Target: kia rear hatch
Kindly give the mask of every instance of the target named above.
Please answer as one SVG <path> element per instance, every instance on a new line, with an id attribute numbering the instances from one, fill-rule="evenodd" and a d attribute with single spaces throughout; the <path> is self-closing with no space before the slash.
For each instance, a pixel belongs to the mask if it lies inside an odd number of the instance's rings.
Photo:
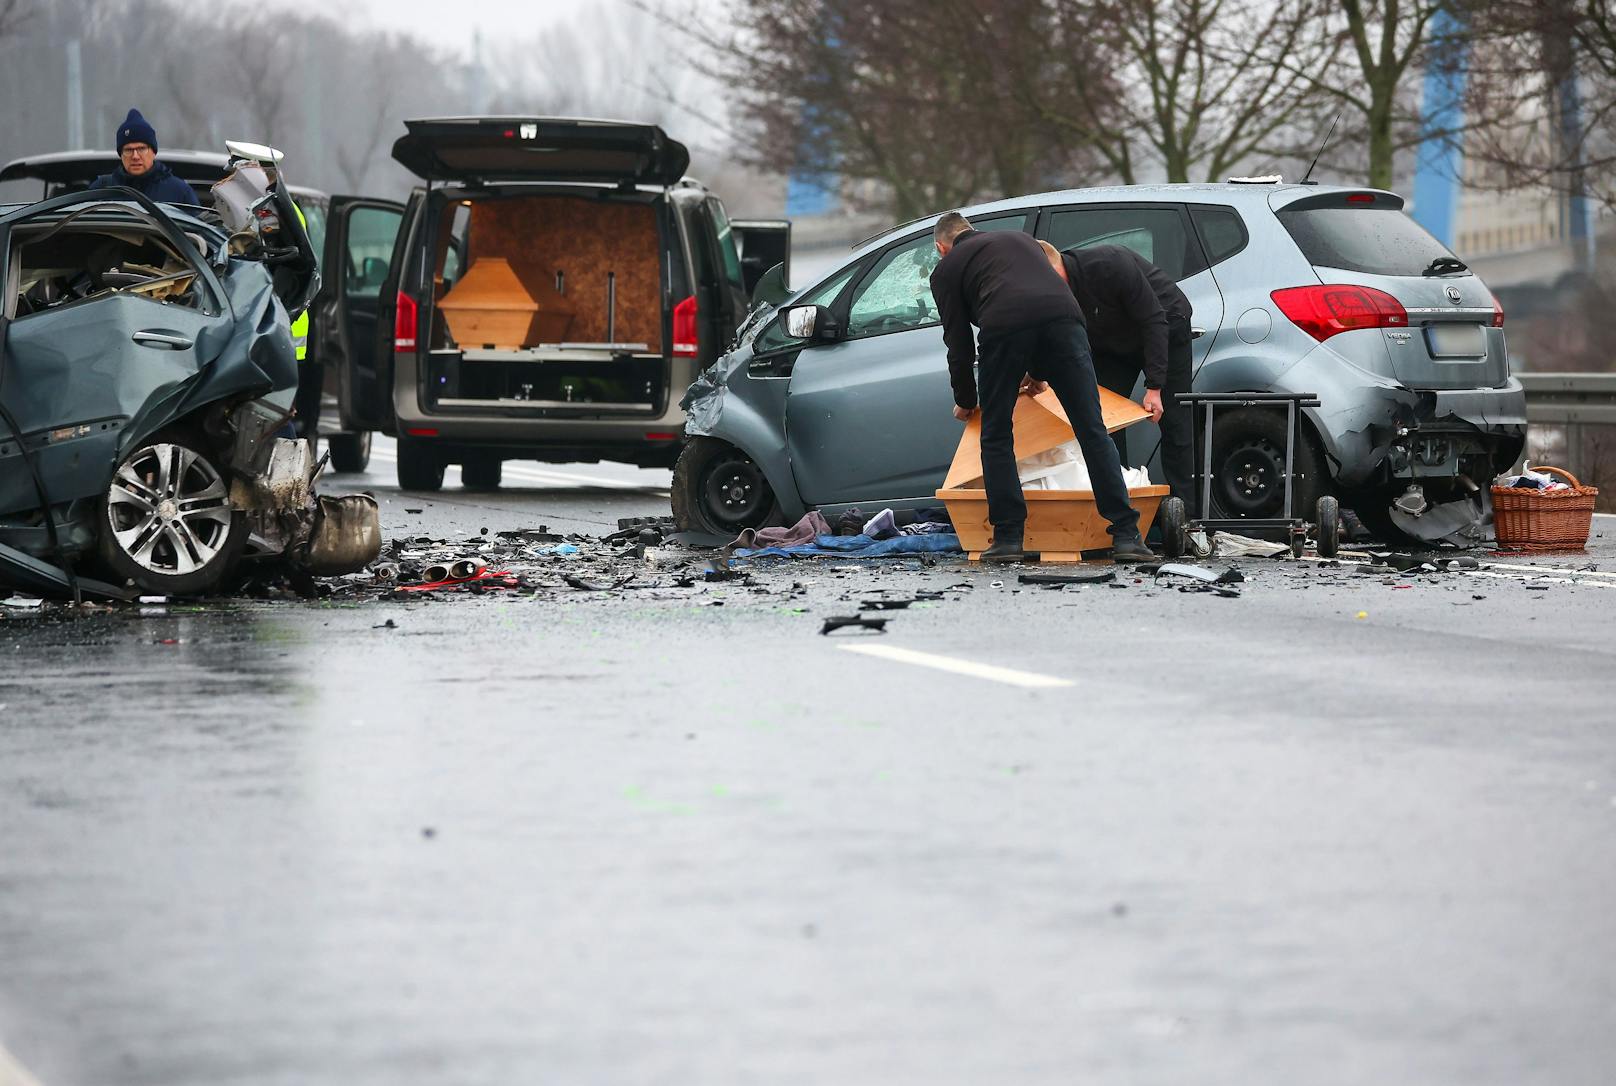
<path id="1" fill-rule="evenodd" d="M 1490 291 L 1457 257 L 1404 213 L 1402 198 L 1381 191 L 1339 191 L 1304 197 L 1277 208 L 1277 216 L 1323 283 L 1368 288 L 1366 305 L 1385 317 L 1378 322 L 1395 376 L 1403 385 L 1415 389 L 1451 389 L 1501 386 L 1508 378 L 1507 354 L 1502 327 L 1503 315 Z"/>
<path id="2" fill-rule="evenodd" d="M 679 180 L 689 166 L 689 150 L 655 125 L 611 121 L 522 117 L 422 118 L 405 122 L 407 133 L 396 141 L 391 152 L 396 160 L 424 180 L 478 184 L 531 181 L 669 185 Z"/>

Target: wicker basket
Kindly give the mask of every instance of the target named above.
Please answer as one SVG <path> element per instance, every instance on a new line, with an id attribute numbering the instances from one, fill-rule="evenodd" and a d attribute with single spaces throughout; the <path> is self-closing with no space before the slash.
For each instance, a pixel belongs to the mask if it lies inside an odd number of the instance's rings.
<path id="1" fill-rule="evenodd" d="M 1539 466 L 1531 470 L 1562 476 L 1570 489 L 1551 491 L 1493 486 L 1491 492 L 1494 510 L 1496 539 L 1500 548 L 1516 550 L 1579 550 L 1584 548 L 1589 538 L 1598 489 L 1584 486 L 1569 472 L 1555 467 Z"/>

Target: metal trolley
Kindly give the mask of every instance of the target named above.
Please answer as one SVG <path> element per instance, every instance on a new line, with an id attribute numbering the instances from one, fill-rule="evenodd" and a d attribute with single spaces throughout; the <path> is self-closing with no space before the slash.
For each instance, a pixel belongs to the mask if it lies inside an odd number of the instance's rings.
<path id="1" fill-rule="evenodd" d="M 1188 549 L 1188 535 L 1197 530 L 1230 530 L 1253 536 L 1280 536 L 1288 541 L 1294 555 L 1302 555 L 1308 533 L 1309 522 L 1293 514 L 1294 455 L 1299 437 L 1300 407 L 1319 406 L 1321 401 L 1313 394 L 1251 393 L 1189 393 L 1177 395 L 1178 401 L 1202 412 L 1203 418 L 1198 451 L 1199 506 L 1202 516 L 1190 522 L 1183 500 L 1172 496 L 1162 501 L 1159 516 L 1165 553 L 1170 557 L 1181 557 Z M 1282 516 L 1275 518 L 1220 518 L 1210 516 L 1213 481 L 1212 441 L 1217 408 L 1244 408 L 1259 406 L 1284 407 L 1287 420 Z M 1318 553 L 1325 558 L 1337 554 L 1340 529 L 1340 511 L 1336 497 L 1320 496 L 1313 511 Z"/>

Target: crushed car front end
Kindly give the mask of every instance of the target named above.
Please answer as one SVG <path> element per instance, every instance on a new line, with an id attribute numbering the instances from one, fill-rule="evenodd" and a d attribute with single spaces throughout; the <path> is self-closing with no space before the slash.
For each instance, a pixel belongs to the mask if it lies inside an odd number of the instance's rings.
<path id="1" fill-rule="evenodd" d="M 317 469 L 305 444 L 279 438 L 299 376 L 287 310 L 300 311 L 317 285 L 311 247 L 294 214 L 274 246 L 230 231 L 203 211 L 158 205 L 126 189 L 70 195 L 11 210 L 0 218 L 0 258 L 5 260 L 4 354 L 0 361 L 0 583 L 26 558 L 62 567 L 95 566 L 112 584 L 177 595 L 212 592 L 243 554 L 280 555 L 317 573 L 362 566 L 380 547 L 374 501 L 363 496 L 332 503 L 313 493 Z"/>

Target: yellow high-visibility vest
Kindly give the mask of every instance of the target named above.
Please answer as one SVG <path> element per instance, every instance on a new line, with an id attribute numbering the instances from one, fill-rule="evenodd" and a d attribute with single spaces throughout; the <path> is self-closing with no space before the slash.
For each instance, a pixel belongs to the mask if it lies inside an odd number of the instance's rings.
<path id="1" fill-rule="evenodd" d="M 306 358 L 310 321 L 309 313 L 306 308 L 291 324 L 290 329 L 295 349 L 296 359 L 300 362 Z M 294 201 L 294 208 L 306 232 L 306 218 L 300 207 Z"/>

